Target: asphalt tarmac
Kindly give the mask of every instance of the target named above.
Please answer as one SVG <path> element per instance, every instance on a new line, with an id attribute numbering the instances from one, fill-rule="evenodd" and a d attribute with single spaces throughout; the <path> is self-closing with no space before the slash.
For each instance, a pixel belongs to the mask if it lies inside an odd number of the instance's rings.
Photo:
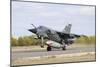
<path id="1" fill-rule="evenodd" d="M 42 56 L 55 55 L 68 54 L 80 53 L 85 52 L 95 52 L 95 47 L 76 47 L 72 48 L 68 48 L 64 51 L 61 49 L 54 49 L 51 51 L 44 50 L 40 50 L 34 51 L 35 50 L 31 51 L 19 51 L 11 52 L 11 59 L 14 60 L 20 58 L 34 57 Z"/>

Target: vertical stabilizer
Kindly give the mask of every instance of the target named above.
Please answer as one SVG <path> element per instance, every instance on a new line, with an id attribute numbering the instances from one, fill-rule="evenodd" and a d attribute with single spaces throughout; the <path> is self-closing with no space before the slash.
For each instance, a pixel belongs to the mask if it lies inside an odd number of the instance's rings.
<path id="1" fill-rule="evenodd" d="M 70 34 L 71 30 L 72 24 L 68 24 L 68 26 L 65 26 L 64 30 L 62 31 L 65 33 Z"/>

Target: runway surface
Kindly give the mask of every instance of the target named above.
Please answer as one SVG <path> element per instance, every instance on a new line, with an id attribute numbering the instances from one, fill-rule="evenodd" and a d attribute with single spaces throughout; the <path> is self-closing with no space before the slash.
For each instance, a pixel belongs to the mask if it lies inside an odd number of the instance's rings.
<path id="1" fill-rule="evenodd" d="M 12 52 L 11 55 L 11 59 L 14 60 L 20 58 L 34 57 L 42 56 L 55 55 L 68 54 L 76 53 L 89 52 L 95 52 L 95 47 L 77 47 L 73 48 L 68 48 L 64 51 L 60 49 L 54 49 L 51 51 L 42 50 L 34 51 L 20 51 Z"/>

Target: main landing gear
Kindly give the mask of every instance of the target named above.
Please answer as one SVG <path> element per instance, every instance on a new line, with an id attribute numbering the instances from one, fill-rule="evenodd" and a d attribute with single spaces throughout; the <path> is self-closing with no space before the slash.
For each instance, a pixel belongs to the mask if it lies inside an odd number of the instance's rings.
<path id="1" fill-rule="evenodd" d="M 51 51 L 51 46 L 47 46 L 47 51 Z"/>
<path id="2" fill-rule="evenodd" d="M 66 46 L 65 46 L 61 48 L 63 49 L 61 50 L 66 50 Z"/>

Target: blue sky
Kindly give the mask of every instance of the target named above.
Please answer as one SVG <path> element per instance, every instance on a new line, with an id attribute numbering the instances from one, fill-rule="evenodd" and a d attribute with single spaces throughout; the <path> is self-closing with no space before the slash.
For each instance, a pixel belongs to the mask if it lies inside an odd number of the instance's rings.
<path id="1" fill-rule="evenodd" d="M 69 5 L 65 5 L 55 4 L 39 3 L 23 2 L 19 2 L 13 1 L 12 4 L 12 35 L 17 37 L 22 36 L 28 35 L 32 35 L 32 33 L 27 30 L 33 27 L 30 25 L 33 24 L 38 27 L 38 26 L 42 25 L 53 29 L 58 31 L 62 31 L 65 26 L 66 25 L 70 23 L 72 24 L 71 34 L 72 33 L 78 34 L 91 35 L 95 35 L 95 7 L 93 6 L 85 6 Z"/>

